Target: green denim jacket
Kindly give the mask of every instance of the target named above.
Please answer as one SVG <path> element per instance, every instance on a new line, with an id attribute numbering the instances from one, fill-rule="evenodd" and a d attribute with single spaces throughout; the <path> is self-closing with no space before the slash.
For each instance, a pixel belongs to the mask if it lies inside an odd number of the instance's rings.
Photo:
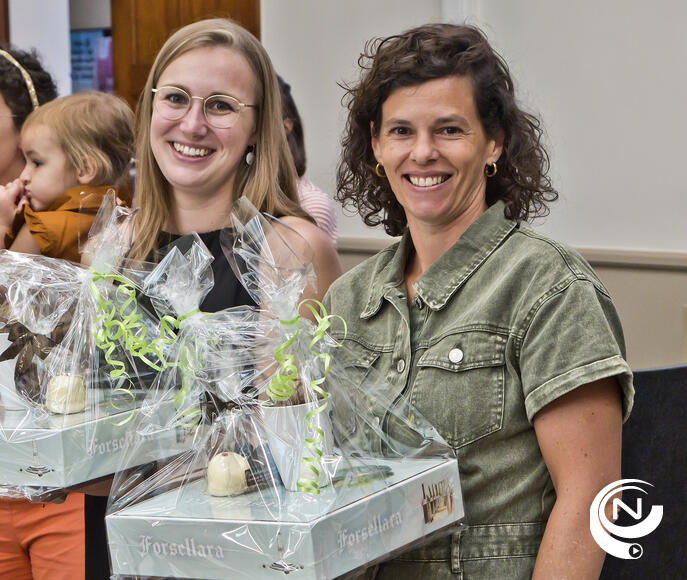
<path id="1" fill-rule="evenodd" d="M 415 283 L 416 296 L 409 308 L 402 274 L 413 245 L 408 232 L 393 245 L 349 271 L 332 285 L 323 301 L 328 312 L 345 318 L 348 333 L 333 331 L 333 337 L 343 341 L 361 366 L 374 369 L 387 379 L 389 399 L 405 396 L 454 448 L 458 459 L 467 527 L 451 536 L 405 554 L 380 568 L 376 578 L 530 578 L 541 538 L 556 496 L 532 426 L 533 416 L 550 402 L 581 385 L 610 376 L 617 376 L 623 392 L 624 419 L 629 415 L 633 399 L 632 374 L 625 359 L 622 328 L 608 293 L 584 259 L 572 250 L 534 231 L 528 224 L 506 220 L 501 201 L 490 208 Z"/>

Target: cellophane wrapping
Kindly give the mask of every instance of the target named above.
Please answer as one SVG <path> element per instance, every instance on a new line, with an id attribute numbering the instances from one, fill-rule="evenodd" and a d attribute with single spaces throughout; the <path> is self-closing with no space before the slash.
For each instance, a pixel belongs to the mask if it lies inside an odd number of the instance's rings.
<path id="1" fill-rule="evenodd" d="M 402 398 L 393 402 L 385 394 L 385 381 L 371 369 L 371 361 L 362 361 L 327 335 L 329 324 L 346 324 L 324 312 L 321 303 L 301 299 L 314 286 L 308 246 L 288 225 L 261 215 L 243 198 L 235 205 L 231 227 L 222 232 L 223 247 L 234 272 L 260 308 L 239 307 L 212 314 L 197 313 L 181 321 L 173 372 L 161 373 L 156 398 L 175 398 L 179 410 L 172 421 L 164 424 L 139 417 L 138 432 L 184 429 L 193 433 L 194 445 L 174 458 L 117 473 L 106 519 L 114 577 L 271 578 L 294 572 L 303 578 L 331 578 L 359 569 L 460 522 L 464 513 L 455 455 L 430 424 Z M 175 288 L 174 276 L 185 269 L 177 263 L 158 278 Z M 159 299 L 159 286 L 153 293 Z"/>
<path id="2" fill-rule="evenodd" d="M 158 320 L 138 304 L 135 288 L 122 264 L 130 245 L 131 223 L 135 212 L 116 205 L 113 196 L 104 201 L 91 230 L 88 248 L 90 268 L 63 260 L 6 251 L 0 253 L 0 496 L 25 497 L 34 500 L 50 499 L 56 488 L 65 488 L 112 474 L 119 463 L 119 454 L 132 442 L 127 426 L 157 374 L 159 357 L 170 338 L 160 338 Z"/>

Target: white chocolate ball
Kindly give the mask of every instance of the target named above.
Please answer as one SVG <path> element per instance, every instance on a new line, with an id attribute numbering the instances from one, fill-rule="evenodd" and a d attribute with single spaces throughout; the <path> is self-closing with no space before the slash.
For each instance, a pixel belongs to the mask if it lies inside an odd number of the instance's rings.
<path id="1" fill-rule="evenodd" d="M 223 452 L 215 455 L 210 461 L 207 470 L 207 490 L 210 495 L 217 496 L 224 496 L 240 494 L 247 489 L 246 472 L 249 468 L 249 464 L 246 458 L 239 454 L 231 452 Z"/>
<path id="2" fill-rule="evenodd" d="M 86 391 L 84 380 L 78 376 L 57 376 L 50 379 L 46 388 L 45 406 L 50 412 L 58 414 L 69 414 L 83 411 L 85 407 Z"/>

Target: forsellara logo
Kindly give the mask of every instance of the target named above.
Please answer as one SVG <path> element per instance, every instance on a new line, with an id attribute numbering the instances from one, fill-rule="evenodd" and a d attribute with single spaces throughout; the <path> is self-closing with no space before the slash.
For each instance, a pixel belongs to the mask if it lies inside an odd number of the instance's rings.
<path id="1" fill-rule="evenodd" d="M 642 556 L 643 552 L 641 545 L 635 542 L 622 540 L 633 540 L 647 536 L 657 528 L 663 518 L 663 505 L 652 505 L 648 515 L 644 518 L 644 509 L 643 498 L 637 494 L 647 495 L 647 491 L 639 485 L 654 487 L 650 483 L 635 479 L 623 479 L 612 483 L 603 488 L 595 497 L 590 508 L 590 531 L 597 544 L 610 555 L 624 559 L 637 559 Z M 612 512 L 613 520 L 617 520 L 619 513 L 621 509 L 638 523 L 626 526 L 618 525 L 609 520 L 606 515 L 606 507 L 611 497 L 620 492 L 626 492 L 631 490 L 637 492 L 629 495 L 637 495 L 634 509 L 629 505 L 632 501 L 628 499 L 628 503 L 617 497 L 612 500 Z"/>

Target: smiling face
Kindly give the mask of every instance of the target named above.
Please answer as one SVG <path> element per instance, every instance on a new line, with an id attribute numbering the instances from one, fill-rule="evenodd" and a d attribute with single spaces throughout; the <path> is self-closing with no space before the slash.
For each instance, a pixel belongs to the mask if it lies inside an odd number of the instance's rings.
<path id="1" fill-rule="evenodd" d="M 208 123 L 203 112 L 203 102 L 194 98 L 190 109 L 180 120 L 170 121 L 153 109 L 150 128 L 150 145 L 156 161 L 163 175 L 171 186 L 171 193 L 176 198 L 187 195 L 197 197 L 227 196 L 231 201 L 237 169 L 244 160 L 247 147 L 255 143 L 256 109 L 244 108 L 233 126 L 225 129 L 215 128 Z M 162 73 L 156 87 L 171 86 L 182 88 L 190 95 L 204 98 L 214 94 L 230 95 L 245 104 L 255 104 L 255 77 L 246 59 L 238 51 L 225 47 L 215 46 L 194 49 L 176 58 Z"/>
<path id="2" fill-rule="evenodd" d="M 423 226 L 436 227 L 450 227 L 459 221 L 473 221 L 486 210 L 485 192 L 486 186 L 485 166 L 498 160 L 502 150 L 500 137 L 491 138 L 485 134 L 479 119 L 473 95 L 472 83 L 468 77 L 451 76 L 425 82 L 419 85 L 399 88 L 392 92 L 382 106 L 381 124 L 377 136 L 372 136 L 372 145 L 375 157 L 384 169 L 391 188 L 399 204 L 404 208 L 410 230 Z"/>
<path id="3" fill-rule="evenodd" d="M 37 211 L 47 210 L 65 190 L 77 186 L 80 182 L 75 169 L 70 166 L 53 130 L 47 126 L 39 124 L 24 128 L 21 137 L 21 148 L 25 158 L 26 164 L 20 176 L 31 208 Z"/>

